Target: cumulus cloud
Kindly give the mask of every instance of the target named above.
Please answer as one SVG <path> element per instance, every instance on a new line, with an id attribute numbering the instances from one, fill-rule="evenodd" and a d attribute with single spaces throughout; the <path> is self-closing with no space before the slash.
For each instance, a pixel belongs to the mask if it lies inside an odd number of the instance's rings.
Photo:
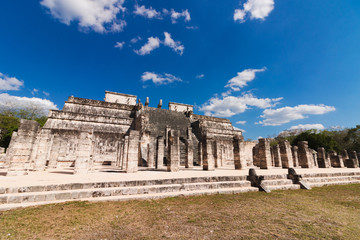
<path id="1" fill-rule="evenodd" d="M 39 3 L 50 10 L 50 14 L 64 24 L 69 25 L 73 22 L 77 22 L 81 30 L 92 30 L 99 33 L 112 32 L 119 32 L 123 30 L 126 25 L 125 20 L 118 18 L 118 14 L 125 11 L 124 5 L 124 0 L 54 0 L 43 0 Z"/>
<path id="2" fill-rule="evenodd" d="M 130 41 L 130 43 L 134 44 L 143 39 L 139 36 L 136 37 L 132 38 Z"/>
<path id="3" fill-rule="evenodd" d="M 121 49 L 124 47 L 125 43 L 124 41 L 120 42 L 116 42 L 115 46 L 113 47 Z"/>
<path id="4" fill-rule="evenodd" d="M 32 98 L 24 97 L 13 96 L 6 93 L 2 93 L 4 94 L 0 94 L 0 109 L 31 109 L 36 108 L 42 110 L 42 113 L 46 115 L 50 109 L 58 109 L 56 105 L 52 102 L 50 100 L 33 97 Z"/>
<path id="5" fill-rule="evenodd" d="M 183 18 L 185 22 L 189 22 L 191 19 L 190 13 L 189 13 L 188 9 L 184 10 L 181 12 L 177 12 L 173 9 L 171 9 L 171 20 L 173 24 L 175 24 L 179 18 Z"/>
<path id="6" fill-rule="evenodd" d="M 274 0 L 249 0 L 243 4 L 243 9 L 235 9 L 234 16 L 234 18 L 233 16 L 235 22 L 241 22 L 239 23 L 245 22 L 245 19 L 247 15 L 249 15 L 251 20 L 252 19 L 259 19 L 264 20 L 271 12 L 274 8 Z"/>
<path id="7" fill-rule="evenodd" d="M 224 87 L 230 87 L 232 90 L 237 91 L 238 91 L 243 87 L 247 86 L 247 83 L 250 82 L 255 79 L 255 74 L 258 72 L 262 72 L 266 70 L 265 66 L 264 68 L 260 69 L 246 69 L 241 72 L 238 72 L 236 77 L 234 77 L 228 81 L 227 85 Z"/>
<path id="8" fill-rule="evenodd" d="M 158 74 L 153 72 L 144 72 L 142 76 L 141 77 L 142 82 L 151 81 L 155 84 L 158 85 L 162 85 L 172 83 L 177 81 L 181 82 L 183 80 L 171 74 L 166 73 L 162 74 Z"/>
<path id="9" fill-rule="evenodd" d="M 135 5 L 135 7 L 134 14 L 142 16 L 146 18 L 152 19 L 153 18 L 161 19 L 161 13 L 157 11 L 150 6 L 150 8 L 146 8 L 143 4 L 142 6 Z"/>
<path id="10" fill-rule="evenodd" d="M 6 91 L 11 90 L 19 90 L 24 84 L 24 82 L 14 77 L 10 77 L 0 72 L 0 91 L 2 90 Z"/>
<path id="11" fill-rule="evenodd" d="M 201 79 L 205 76 L 204 74 L 200 74 L 196 76 L 196 78 Z"/>
<path id="12" fill-rule="evenodd" d="M 160 47 L 160 42 L 159 38 L 155 37 L 149 37 L 148 40 L 149 41 L 138 50 L 135 50 L 135 54 L 136 53 L 139 55 L 146 55 L 148 54 L 155 49 Z"/>
<path id="13" fill-rule="evenodd" d="M 238 127 L 233 127 L 234 130 L 237 130 L 243 132 L 247 132 L 243 129 L 237 128 Z"/>
<path id="14" fill-rule="evenodd" d="M 246 121 L 237 121 L 236 124 L 238 124 L 242 125 L 246 124 Z"/>
<path id="15" fill-rule="evenodd" d="M 284 107 L 276 109 L 265 109 L 261 117 L 265 119 L 258 122 L 265 126 L 278 126 L 289 122 L 294 120 L 303 119 L 308 117 L 308 115 L 320 115 L 337 110 L 332 106 L 327 106 L 322 104 L 318 105 L 314 105 L 312 104 L 308 105 L 300 105 L 293 107 Z"/>
<path id="16" fill-rule="evenodd" d="M 177 53 L 180 55 L 182 55 L 184 50 L 184 46 L 182 45 L 180 41 L 175 41 L 171 38 L 171 34 L 167 32 L 164 32 L 165 37 L 164 42 L 163 42 L 165 46 L 167 46 L 171 48 Z"/>
<path id="17" fill-rule="evenodd" d="M 263 109 L 276 106 L 282 98 L 272 98 L 274 99 L 266 98 L 258 98 L 249 93 L 237 97 L 235 96 L 226 96 L 222 98 L 215 97 L 210 99 L 207 103 L 203 104 L 200 108 L 200 111 L 204 111 L 205 115 L 211 116 L 224 117 L 230 117 L 243 112 L 251 107 L 255 107 Z"/>
<path id="18" fill-rule="evenodd" d="M 290 130 L 306 130 L 313 129 L 322 130 L 326 128 L 321 124 L 300 124 L 295 126 L 290 127 L 289 131 Z"/>

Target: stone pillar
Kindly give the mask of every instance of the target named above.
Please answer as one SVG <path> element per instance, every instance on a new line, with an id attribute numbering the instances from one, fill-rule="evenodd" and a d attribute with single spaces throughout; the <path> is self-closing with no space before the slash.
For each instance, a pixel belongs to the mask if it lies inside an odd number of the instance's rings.
<path id="1" fill-rule="evenodd" d="M 358 168 L 359 166 L 359 162 L 356 151 L 351 151 L 350 154 L 350 159 L 353 163 L 355 168 Z"/>
<path id="2" fill-rule="evenodd" d="M 259 167 L 260 167 L 259 156 L 259 144 L 256 144 L 253 148 L 253 165 Z"/>
<path id="3" fill-rule="evenodd" d="M 92 134 L 88 132 L 80 132 L 78 139 L 77 151 L 74 172 L 74 174 L 81 174 L 88 173 L 88 171 L 92 168 L 91 164 L 92 160 L 91 158 L 92 146 Z"/>
<path id="4" fill-rule="evenodd" d="M 215 141 L 215 149 L 216 147 L 215 156 L 216 154 L 215 160 L 216 158 L 215 167 L 217 168 L 222 166 L 222 146 L 220 141 Z"/>
<path id="5" fill-rule="evenodd" d="M 206 137 L 203 142 L 203 170 L 206 170 L 211 171 L 215 170 L 215 166 L 214 149 L 214 141 L 212 138 L 208 137 Z"/>
<path id="6" fill-rule="evenodd" d="M 330 161 L 326 153 L 324 148 L 323 147 L 319 147 L 317 150 L 317 157 L 318 167 L 321 168 L 330 168 L 331 166 Z"/>
<path id="7" fill-rule="evenodd" d="M 40 126 L 36 121 L 28 120 L 21 119 L 20 124 L 20 128 L 19 126 L 18 132 L 13 132 L 11 140 L 5 156 L 5 166 L 9 167 L 8 176 L 13 175 L 23 175 L 27 174 L 25 170 L 30 170 L 32 167 L 31 160 L 31 156 L 34 146 L 36 140 L 39 132 Z"/>
<path id="8" fill-rule="evenodd" d="M 294 163 L 291 150 L 291 146 L 289 142 L 286 139 L 285 141 L 281 141 L 279 145 L 280 149 L 281 159 L 282 164 L 282 168 L 292 168 L 294 167 Z"/>
<path id="9" fill-rule="evenodd" d="M 198 162 L 199 166 L 202 166 L 203 164 L 203 146 L 201 142 L 202 141 L 199 141 L 198 148 Z"/>
<path id="10" fill-rule="evenodd" d="M 42 129 L 34 145 L 34 154 L 32 154 L 32 160 L 34 163 L 34 170 L 41 171 L 45 170 L 47 159 L 48 161 L 48 152 L 51 146 L 49 148 L 49 146 L 51 142 L 51 136 L 50 132 L 52 132 L 48 129 Z"/>
<path id="11" fill-rule="evenodd" d="M 179 171 L 180 159 L 180 142 L 179 138 L 180 134 L 179 131 L 175 130 L 170 130 L 168 134 L 168 158 L 167 171 L 170 172 L 177 172 Z"/>
<path id="12" fill-rule="evenodd" d="M 123 143 L 123 147 L 121 161 L 122 161 L 121 164 L 121 168 L 124 170 L 126 170 L 128 158 L 128 148 L 129 140 L 129 136 L 125 136 L 124 139 Z"/>
<path id="13" fill-rule="evenodd" d="M 155 145 L 154 141 L 155 142 L 153 138 L 150 138 L 150 141 L 148 145 L 148 158 L 147 156 L 148 162 L 148 167 L 150 168 L 154 168 L 155 166 L 155 157 L 154 159 L 155 152 L 155 148 L 154 143 Z"/>
<path id="14" fill-rule="evenodd" d="M 139 139 L 140 135 L 139 131 L 134 130 L 130 130 L 128 145 L 127 158 L 126 172 L 129 173 L 133 173 L 137 172 L 138 168 L 139 150 Z"/>
<path id="15" fill-rule="evenodd" d="M 281 157 L 279 145 L 276 145 L 272 147 L 274 159 L 274 166 L 277 167 L 282 167 Z"/>
<path id="16" fill-rule="evenodd" d="M 275 163 L 273 150 L 271 146 L 270 148 L 271 162 L 271 166 L 274 167 L 275 167 Z"/>
<path id="17" fill-rule="evenodd" d="M 268 139 L 260 138 L 259 141 L 259 156 L 260 168 L 263 169 L 270 169 L 272 168 L 271 163 L 270 143 L 270 140 Z"/>
<path id="18" fill-rule="evenodd" d="M 164 144 L 164 138 L 161 136 L 160 135 L 157 139 L 157 146 L 156 163 L 156 168 L 159 169 L 163 169 L 164 167 L 164 161 L 163 163 L 165 147 Z"/>
<path id="19" fill-rule="evenodd" d="M 292 154 L 294 163 L 294 167 L 299 167 L 298 152 L 298 147 L 296 146 L 294 146 L 290 149 L 292 150 Z"/>
<path id="20" fill-rule="evenodd" d="M 341 155 L 343 159 L 344 165 L 344 167 L 347 167 L 347 164 L 350 160 L 349 155 L 347 151 L 347 150 L 344 149 L 341 154 Z M 353 165 L 351 162 L 350 165 Z M 352 168 L 354 167 L 349 167 Z"/>
<path id="21" fill-rule="evenodd" d="M 343 168 L 344 166 L 344 165 L 343 161 L 342 156 L 336 155 L 338 154 L 334 151 L 330 151 L 329 153 L 331 162 L 331 166 L 337 168 Z"/>
<path id="22" fill-rule="evenodd" d="M 300 141 L 298 144 L 298 148 L 299 166 L 301 166 L 303 168 L 314 168 L 315 165 L 314 165 L 312 153 L 311 155 L 310 150 L 308 147 L 308 142 L 306 141 Z"/>
<path id="23" fill-rule="evenodd" d="M 242 156 L 241 152 L 244 151 L 244 145 L 241 139 L 237 136 L 233 138 L 233 147 L 234 161 L 235 169 L 237 170 L 246 169 L 247 163 L 246 164 L 246 159 L 242 157 Z"/>
<path id="24" fill-rule="evenodd" d="M 193 129 L 189 128 L 187 130 L 187 138 L 185 144 L 186 144 L 185 155 L 185 168 L 193 168 L 193 144 L 192 135 L 192 130 Z"/>

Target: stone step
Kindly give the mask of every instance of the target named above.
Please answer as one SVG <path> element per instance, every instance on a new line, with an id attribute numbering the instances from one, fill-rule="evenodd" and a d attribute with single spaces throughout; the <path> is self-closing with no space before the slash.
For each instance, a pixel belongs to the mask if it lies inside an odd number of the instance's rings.
<path id="1" fill-rule="evenodd" d="M 214 189 L 231 188 L 246 188 L 250 187 L 250 182 L 245 181 L 229 182 L 198 183 L 182 184 L 154 185 L 146 186 L 124 187 L 100 188 L 78 189 L 73 190 L 51 191 L 34 192 L 12 193 L 0 195 L 0 204 L 12 203 L 33 202 L 47 201 L 49 202 L 59 200 L 78 199 L 108 196 L 131 195 L 144 194 L 161 193 L 181 191 L 190 191 Z"/>
<path id="2" fill-rule="evenodd" d="M 44 185 L 30 186 L 16 187 L 0 188 L 0 194 L 14 193 L 37 192 L 41 192 L 69 190 L 82 189 L 103 188 L 122 187 L 143 186 L 147 186 L 165 184 L 178 184 L 191 183 L 214 182 L 239 181 L 246 181 L 246 176 L 215 176 L 211 177 L 204 177 L 182 178 L 169 179 L 147 180 L 121 181 L 115 182 L 105 182 L 83 183 L 55 184 L 51 185 Z"/>
<path id="3" fill-rule="evenodd" d="M 360 172 L 339 172 L 335 173 L 314 173 L 306 174 L 302 174 L 300 175 L 304 178 L 308 178 L 323 177 L 329 177 L 346 176 L 360 176 Z"/>
<path id="4" fill-rule="evenodd" d="M 309 186 L 313 188 L 314 187 L 319 187 L 333 185 L 338 185 L 355 184 L 360 184 L 360 180 L 354 180 L 352 181 L 339 181 L 327 182 L 307 183 Z"/>
<path id="5" fill-rule="evenodd" d="M 287 179 L 287 174 L 279 174 L 275 175 L 263 175 L 265 181 L 266 180 L 270 180 L 283 179 Z"/>
<path id="6" fill-rule="evenodd" d="M 233 188 L 213 189 L 190 191 L 167 192 L 161 193 L 155 193 L 143 194 L 131 195 L 109 196 L 105 196 L 93 198 L 85 198 L 77 199 L 80 201 L 116 201 L 139 200 L 144 200 L 157 199 L 169 197 L 186 196 L 206 195 L 221 194 L 234 194 L 248 192 L 254 192 L 258 191 L 258 188 L 250 187 L 242 187 L 240 188 Z M 30 202 L 14 203 L 0 204 L 0 211 L 10 210 L 15 208 L 35 206 L 53 203 L 61 203 L 71 201 L 75 201 L 75 199 L 60 199 L 62 200 L 46 201 Z"/>
<path id="7" fill-rule="evenodd" d="M 288 179 L 278 179 L 274 180 L 265 180 L 261 182 L 263 186 L 269 186 L 286 185 L 291 185 L 293 184 L 292 180 Z"/>
<path id="8" fill-rule="evenodd" d="M 303 178 L 304 181 L 308 183 L 328 182 L 343 182 L 347 181 L 360 180 L 360 176 L 337 176 L 335 177 L 318 177 L 310 178 L 312 177 L 307 178 Z"/>
<path id="9" fill-rule="evenodd" d="M 266 186 L 267 189 L 271 191 L 278 190 L 291 190 L 300 189 L 300 185 L 294 184 L 288 184 L 284 185 L 278 185 Z"/>

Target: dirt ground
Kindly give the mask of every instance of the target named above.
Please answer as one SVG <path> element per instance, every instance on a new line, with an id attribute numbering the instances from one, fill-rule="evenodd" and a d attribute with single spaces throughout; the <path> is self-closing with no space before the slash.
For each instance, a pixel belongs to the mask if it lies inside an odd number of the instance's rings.
<path id="1" fill-rule="evenodd" d="M 146 201 L 110 202 L 91 203 L 87 202 L 73 202 L 0 212 L 0 239 L 360 239 L 360 184 L 315 188 L 309 191 L 303 190 L 274 191 L 268 194 L 262 192 L 246 193 L 234 195 L 219 195 L 188 197 L 180 197 Z"/>

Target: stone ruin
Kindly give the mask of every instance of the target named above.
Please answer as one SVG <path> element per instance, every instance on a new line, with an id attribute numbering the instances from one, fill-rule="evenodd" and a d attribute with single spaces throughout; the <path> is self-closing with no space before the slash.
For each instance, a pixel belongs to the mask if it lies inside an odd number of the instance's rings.
<path id="1" fill-rule="evenodd" d="M 241 130 L 235 130 L 228 119 L 217 118 L 193 114 L 193 105 L 170 102 L 167 109 L 162 109 L 162 99 L 157 107 L 149 107 L 149 98 L 143 105 L 137 96 L 106 91 L 104 101 L 78 98 L 72 96 L 66 101 L 62 110 L 50 110 L 46 124 L 41 128 L 37 122 L 29 120 L 22 120 L 18 132 L 14 132 L 9 147 L 3 160 L 3 164 L 8 170 L 8 175 L 25 173 L 30 170 L 41 171 L 48 169 L 62 167 L 73 167 L 75 173 L 85 173 L 100 165 L 110 165 L 129 173 L 137 172 L 139 167 L 171 171 L 179 171 L 180 165 L 190 169 L 194 166 L 202 166 L 204 170 L 213 170 L 219 167 L 229 167 L 239 169 L 244 169 L 252 165 L 252 149 L 255 144 L 254 142 L 244 142 Z"/>
<path id="2" fill-rule="evenodd" d="M 288 141 L 282 141 L 277 145 L 270 147 L 270 139 L 260 138 L 258 142 L 244 141 L 241 131 L 235 130 L 230 121 L 226 119 L 193 114 L 193 105 L 170 102 L 167 109 L 162 109 L 162 99 L 156 108 L 149 106 L 149 98 L 146 98 L 144 106 L 136 96 L 106 91 L 104 101 L 78 98 L 72 96 L 66 101 L 62 110 L 50 110 L 46 124 L 41 128 L 37 122 L 29 120 L 22 120 L 18 132 L 14 132 L 9 146 L 5 154 L 4 149 L 0 149 L 0 167 L 7 168 L 7 175 L 16 175 L 25 174 L 29 171 L 42 171 L 46 169 L 73 167 L 75 173 L 86 173 L 93 170 L 101 165 L 108 165 L 127 173 L 137 172 L 139 168 L 153 170 L 153 169 L 174 172 L 179 171 L 180 167 L 191 168 L 198 166 L 209 171 L 219 168 L 245 169 L 252 168 L 268 169 L 275 168 L 321 168 L 340 167 L 356 168 L 360 166 L 357 152 L 343 152 L 341 156 L 334 152 L 326 153 L 323 147 L 316 150 L 308 148 L 308 142 L 303 141 L 292 147 Z"/>

